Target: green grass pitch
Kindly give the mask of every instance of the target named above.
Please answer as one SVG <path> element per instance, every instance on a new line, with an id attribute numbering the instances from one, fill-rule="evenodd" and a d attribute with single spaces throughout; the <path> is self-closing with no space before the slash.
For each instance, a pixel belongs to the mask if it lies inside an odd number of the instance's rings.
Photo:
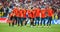
<path id="1" fill-rule="evenodd" d="M 11 27 L 13 26 L 9 27 L 8 24 L 0 23 L 0 32 L 60 32 L 60 24 L 55 24 L 51 25 L 51 28 L 45 27 L 36 27 L 38 26 L 34 27 L 30 27 L 29 25 L 25 26 L 21 26 L 23 27 L 19 26 L 20 27 L 17 26 Z"/>

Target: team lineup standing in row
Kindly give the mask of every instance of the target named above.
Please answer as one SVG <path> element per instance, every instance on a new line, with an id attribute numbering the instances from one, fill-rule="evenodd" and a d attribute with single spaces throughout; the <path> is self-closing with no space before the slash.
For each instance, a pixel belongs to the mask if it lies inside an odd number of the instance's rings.
<path id="1" fill-rule="evenodd" d="M 39 25 L 42 26 L 42 24 L 44 24 L 44 26 L 46 26 L 45 22 L 47 21 L 45 20 L 46 18 L 48 19 L 47 26 L 51 26 L 52 17 L 54 13 L 53 9 L 51 8 L 51 6 L 46 8 L 32 7 L 32 8 L 25 9 L 25 8 L 21 9 L 19 7 L 16 6 L 11 13 L 9 13 L 9 19 L 10 21 L 9 21 L 9 27 L 11 24 L 12 23 L 12 26 L 14 26 L 15 24 L 18 24 L 18 26 L 20 26 L 20 23 L 22 27 L 23 25 L 26 25 L 28 21 L 26 21 L 27 18 L 30 20 L 30 24 L 31 26 L 36 26 L 36 24 L 38 24 L 39 27 Z M 36 23 L 38 21 L 38 23 Z M 35 21 L 35 22 L 34 21 Z M 40 22 L 41 21 L 41 22 Z M 40 23 L 39 22 L 40 22 Z"/>

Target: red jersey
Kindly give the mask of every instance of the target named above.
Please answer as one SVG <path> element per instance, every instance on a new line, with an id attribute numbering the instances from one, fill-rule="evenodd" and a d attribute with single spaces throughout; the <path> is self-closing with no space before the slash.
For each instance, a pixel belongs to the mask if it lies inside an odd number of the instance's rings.
<path id="1" fill-rule="evenodd" d="M 48 15 L 50 17 L 52 17 L 53 13 L 54 13 L 52 9 L 50 8 L 47 9 Z"/>
<path id="2" fill-rule="evenodd" d="M 26 18 L 26 12 L 27 12 L 24 8 L 23 10 L 23 17 Z"/>
<path id="3" fill-rule="evenodd" d="M 14 12 L 16 16 L 19 17 L 19 9 L 18 8 L 14 8 L 13 10 L 13 14 Z"/>
<path id="4" fill-rule="evenodd" d="M 12 12 L 10 15 L 9 13 L 9 17 L 12 17 L 13 16 Z"/>
<path id="5" fill-rule="evenodd" d="M 9 14 L 9 16 L 11 17 L 15 14 L 13 13 Z"/>
<path id="6" fill-rule="evenodd" d="M 34 15 L 36 14 L 36 10 L 32 10 L 32 18 L 33 18 L 37 17 Z"/>
<path id="7" fill-rule="evenodd" d="M 36 10 L 36 17 L 40 17 L 41 15 L 40 16 L 41 11 L 38 7 Z"/>
<path id="8" fill-rule="evenodd" d="M 16 17 L 20 17 L 19 14 L 19 10 L 17 14 L 16 12 Z"/>
<path id="9" fill-rule="evenodd" d="M 30 18 L 32 18 L 32 12 L 29 10 L 27 10 L 28 16 Z"/>
<path id="10" fill-rule="evenodd" d="M 46 16 L 46 9 L 41 9 L 41 18 L 45 18 Z"/>
<path id="11" fill-rule="evenodd" d="M 20 17 L 23 17 L 23 11 L 24 10 L 20 9 L 19 14 Z"/>
<path id="12" fill-rule="evenodd" d="M 14 8 L 13 11 L 13 13 L 17 13 L 18 12 L 18 8 Z"/>

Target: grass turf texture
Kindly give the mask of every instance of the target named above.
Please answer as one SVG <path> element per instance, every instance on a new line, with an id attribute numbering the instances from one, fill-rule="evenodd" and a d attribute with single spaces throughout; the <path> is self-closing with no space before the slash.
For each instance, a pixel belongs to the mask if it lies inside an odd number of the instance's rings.
<path id="1" fill-rule="evenodd" d="M 51 25 L 51 28 L 45 27 L 36 27 L 38 26 L 34 27 L 26 26 L 27 27 L 24 26 L 20 27 L 19 25 L 19 27 L 15 25 L 13 28 L 12 26 L 10 27 L 7 25 L 9 24 L 0 23 L 0 32 L 60 32 L 60 25 L 58 24 L 59 25 L 55 24 Z"/>

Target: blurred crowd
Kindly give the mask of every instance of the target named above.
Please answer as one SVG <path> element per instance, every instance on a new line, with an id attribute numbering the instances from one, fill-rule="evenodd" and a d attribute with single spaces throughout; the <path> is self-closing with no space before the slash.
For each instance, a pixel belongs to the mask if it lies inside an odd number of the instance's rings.
<path id="1" fill-rule="evenodd" d="M 14 7 L 15 6 L 19 6 L 17 7 L 28 9 L 29 8 L 36 7 L 36 6 L 40 8 L 45 8 L 50 6 L 53 7 L 51 8 L 55 10 L 53 11 L 57 14 L 58 14 L 59 17 L 60 13 L 56 13 L 60 11 L 57 10 L 60 10 L 60 0 L 0 0 L 0 12 L 4 12 L 4 16 L 5 16 L 10 12 L 11 12 Z"/>

